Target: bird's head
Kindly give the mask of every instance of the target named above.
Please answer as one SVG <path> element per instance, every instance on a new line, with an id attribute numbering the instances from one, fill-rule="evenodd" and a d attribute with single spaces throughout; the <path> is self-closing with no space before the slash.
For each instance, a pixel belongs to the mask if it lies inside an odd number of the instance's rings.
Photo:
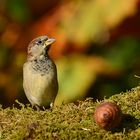
<path id="1" fill-rule="evenodd" d="M 29 43 L 28 50 L 28 60 L 32 60 L 41 59 L 46 55 L 47 55 L 48 51 L 49 50 L 51 45 L 55 40 L 54 38 L 50 38 L 47 36 L 41 36 L 39 37 L 38 37 L 34 39 Z"/>

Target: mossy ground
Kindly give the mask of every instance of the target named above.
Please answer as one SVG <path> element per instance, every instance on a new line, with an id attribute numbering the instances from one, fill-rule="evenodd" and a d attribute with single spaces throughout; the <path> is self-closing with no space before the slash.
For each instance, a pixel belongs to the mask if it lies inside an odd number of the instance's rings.
<path id="1" fill-rule="evenodd" d="M 102 139 L 103 140 L 107 139 L 108 140 L 117 140 L 124 139 L 122 140 L 136 139 L 136 140 L 140 139 L 140 87 L 136 87 L 130 91 L 123 93 L 115 95 L 105 100 L 114 101 L 119 105 L 123 113 L 123 118 L 118 128 L 111 131 L 106 131 L 100 128 L 95 122 L 93 116 L 95 108 L 101 102 L 94 102 L 90 99 L 83 101 L 79 101 L 77 104 L 71 103 L 50 109 L 42 110 L 37 111 L 28 106 L 24 106 L 24 105 L 20 103 L 21 109 L 14 108 L 8 108 L 4 109 L 0 106 L 0 139 L 13 140 L 22 140 L 22 139 L 26 140 L 39 139 L 44 140 L 46 139 L 65 140 L 69 139 L 74 140 L 81 139 L 81 140 L 85 139 L 98 140 Z"/>

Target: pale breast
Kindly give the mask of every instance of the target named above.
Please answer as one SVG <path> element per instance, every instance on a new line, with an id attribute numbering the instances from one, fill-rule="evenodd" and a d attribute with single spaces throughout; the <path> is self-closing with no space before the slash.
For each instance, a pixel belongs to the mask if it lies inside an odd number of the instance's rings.
<path id="1" fill-rule="evenodd" d="M 31 62 L 27 62 L 24 64 L 23 73 L 23 85 L 25 92 L 26 95 L 30 102 L 33 104 L 43 105 L 53 101 L 56 96 L 58 90 L 57 73 L 55 65 L 53 63 L 49 63 L 50 66 L 48 67 L 49 68 L 45 67 L 45 63 L 42 68 L 46 68 L 46 70 L 36 69 L 37 67 L 41 67 L 37 65 L 36 67 L 34 66 L 33 68 L 33 63 Z"/>

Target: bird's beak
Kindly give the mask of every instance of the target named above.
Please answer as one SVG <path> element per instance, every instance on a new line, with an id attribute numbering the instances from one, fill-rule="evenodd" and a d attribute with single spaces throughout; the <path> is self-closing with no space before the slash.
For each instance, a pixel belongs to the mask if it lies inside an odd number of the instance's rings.
<path id="1" fill-rule="evenodd" d="M 45 46 L 49 46 L 50 45 L 54 42 L 55 42 L 55 39 L 54 38 L 50 38 L 46 41 L 45 42 Z"/>

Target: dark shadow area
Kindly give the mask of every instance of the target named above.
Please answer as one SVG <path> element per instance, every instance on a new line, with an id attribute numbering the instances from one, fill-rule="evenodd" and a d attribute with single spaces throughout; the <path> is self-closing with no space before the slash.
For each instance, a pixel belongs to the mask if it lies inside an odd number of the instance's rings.
<path id="1" fill-rule="evenodd" d="M 122 117 L 122 121 L 121 121 L 119 126 L 115 129 L 111 131 L 113 133 L 118 132 L 127 133 L 134 130 L 138 128 L 138 125 L 140 122 L 139 120 L 129 114 L 123 114 Z"/>

